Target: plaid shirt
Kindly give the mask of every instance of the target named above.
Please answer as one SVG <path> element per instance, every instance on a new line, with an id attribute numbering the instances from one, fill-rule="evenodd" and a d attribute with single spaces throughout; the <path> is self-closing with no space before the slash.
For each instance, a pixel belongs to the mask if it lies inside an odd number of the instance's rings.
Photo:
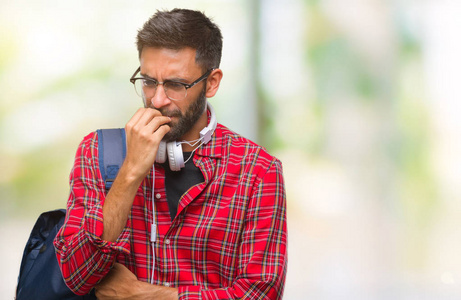
<path id="1" fill-rule="evenodd" d="M 218 124 L 211 141 L 197 150 L 192 161 L 203 173 L 206 182 L 191 187 L 180 199 L 176 218 L 171 222 L 166 196 L 164 171 L 161 166 L 156 165 L 154 198 L 157 223 L 157 240 L 155 244 L 155 270 L 154 284 L 178 287 L 179 299 L 231 299 L 238 298 L 261 299 L 277 299 L 282 297 L 287 267 L 287 244 L 286 201 L 281 162 L 270 155 L 261 147 Z M 149 281 L 152 269 L 151 245 L 149 241 L 152 218 L 152 176 L 148 175 L 137 191 L 127 224 L 115 243 L 102 240 L 103 224 L 102 206 L 105 198 L 104 182 L 99 171 L 97 135 L 93 133 L 84 138 L 78 149 L 70 178 L 71 191 L 69 196 L 66 220 L 55 240 L 58 260 L 66 283 L 75 293 L 84 294 L 90 291 L 110 270 L 116 260 L 125 265 L 142 281 Z"/>

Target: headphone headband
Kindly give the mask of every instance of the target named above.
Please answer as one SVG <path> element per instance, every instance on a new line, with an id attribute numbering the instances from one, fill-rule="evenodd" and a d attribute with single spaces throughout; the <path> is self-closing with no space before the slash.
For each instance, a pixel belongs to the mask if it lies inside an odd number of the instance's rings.
<path id="1" fill-rule="evenodd" d="M 214 109 L 208 101 L 207 102 L 207 107 L 211 114 L 210 121 L 208 125 L 200 131 L 200 139 L 203 139 L 203 143 L 206 144 L 211 140 L 211 137 L 215 130 L 217 126 L 217 122 L 216 117 L 214 110 Z"/>

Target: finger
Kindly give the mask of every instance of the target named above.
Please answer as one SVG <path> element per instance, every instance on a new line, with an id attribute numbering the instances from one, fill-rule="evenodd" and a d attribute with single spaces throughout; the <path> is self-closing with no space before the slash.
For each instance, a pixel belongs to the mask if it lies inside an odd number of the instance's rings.
<path id="1" fill-rule="evenodd" d="M 154 134 L 155 134 L 158 140 L 159 143 L 162 138 L 170 131 L 171 127 L 167 125 L 162 125 L 156 130 Z"/>
<path id="2" fill-rule="evenodd" d="M 141 141 L 143 145 L 147 146 L 148 148 L 152 148 L 153 146 L 156 150 L 163 137 L 170 131 L 170 127 L 166 124 L 162 124 L 161 122 L 154 122 L 150 126 L 146 126 L 145 130 L 139 133 L 138 137 L 139 137 L 138 141 Z M 159 124 L 158 126 L 156 125 Z"/>
<path id="3" fill-rule="evenodd" d="M 127 123 L 128 124 L 132 125 L 132 126 L 136 124 L 139 120 L 143 114 L 144 114 L 146 109 L 144 108 L 139 108 L 135 113 L 130 119 Z"/>
<path id="4" fill-rule="evenodd" d="M 171 118 L 164 116 L 160 116 L 152 119 L 146 126 L 146 131 L 150 133 L 154 133 L 161 127 L 168 124 L 170 121 L 171 123 Z"/>
<path id="5" fill-rule="evenodd" d="M 127 141 L 130 141 L 133 137 L 137 137 L 146 142 L 150 140 L 154 141 L 155 139 L 154 135 L 159 128 L 164 126 L 172 120 L 168 117 L 163 116 L 159 116 L 150 120 L 150 122 L 145 125 L 141 125 L 141 121 L 140 123 L 130 128 L 128 124 L 126 127 Z"/>
<path id="6" fill-rule="evenodd" d="M 158 110 L 147 108 L 141 108 L 136 111 L 136 112 L 132 117 L 127 123 L 125 128 L 129 131 L 134 128 L 139 127 L 137 128 L 141 128 L 150 122 L 154 117 L 161 116 L 161 114 Z"/>
<path id="7" fill-rule="evenodd" d="M 152 119 L 162 116 L 162 115 L 158 110 L 150 108 L 145 108 L 142 115 L 141 115 L 137 124 L 141 126 L 147 125 Z"/>

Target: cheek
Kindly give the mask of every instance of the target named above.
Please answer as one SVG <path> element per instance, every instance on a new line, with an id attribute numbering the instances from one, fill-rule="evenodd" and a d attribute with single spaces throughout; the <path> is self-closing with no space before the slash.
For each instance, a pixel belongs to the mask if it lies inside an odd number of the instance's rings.
<path id="1" fill-rule="evenodd" d="M 178 102 L 173 103 L 172 107 L 170 110 L 170 111 L 174 112 L 175 115 L 184 117 L 183 116 L 186 114 L 188 106 L 188 105 L 185 98 L 185 100 Z"/>

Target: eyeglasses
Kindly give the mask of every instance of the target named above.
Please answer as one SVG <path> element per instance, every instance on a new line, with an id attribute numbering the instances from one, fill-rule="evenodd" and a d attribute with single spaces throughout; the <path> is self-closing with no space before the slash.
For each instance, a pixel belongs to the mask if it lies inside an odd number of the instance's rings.
<path id="1" fill-rule="evenodd" d="M 179 101 L 185 99 L 187 95 L 187 90 L 191 88 L 203 80 L 207 78 L 214 69 L 209 70 L 195 81 L 189 84 L 177 81 L 166 80 L 162 82 L 156 80 L 151 78 L 141 77 L 135 77 L 140 71 L 140 66 L 130 79 L 130 82 L 134 84 L 136 92 L 140 97 L 151 98 L 155 95 L 158 85 L 162 84 L 166 95 L 170 100 Z"/>

